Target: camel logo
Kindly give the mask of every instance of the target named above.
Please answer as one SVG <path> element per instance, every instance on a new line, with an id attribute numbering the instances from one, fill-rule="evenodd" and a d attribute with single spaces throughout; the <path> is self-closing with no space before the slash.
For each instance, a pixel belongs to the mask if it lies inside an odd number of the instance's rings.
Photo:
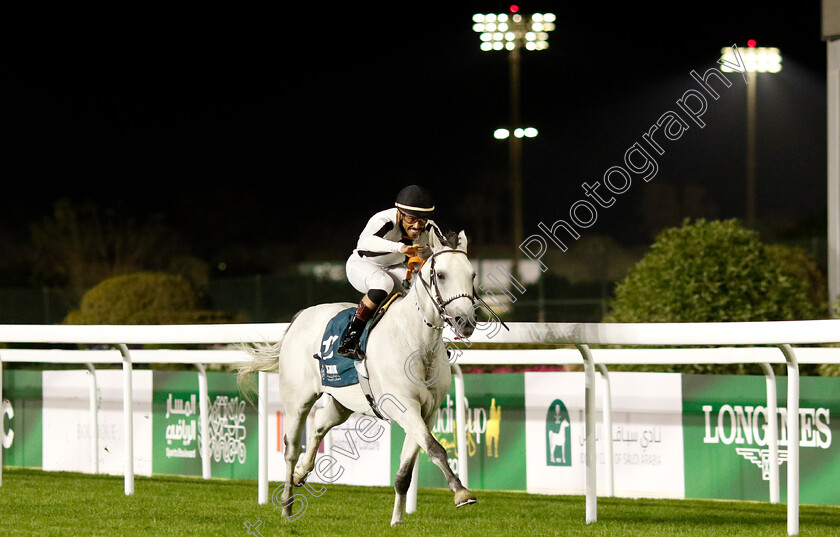
<path id="1" fill-rule="evenodd" d="M 555 399 L 548 409 L 546 421 L 546 445 L 547 451 L 546 464 L 550 466 L 571 466 L 571 438 L 570 423 L 568 411 L 563 402 L 559 399 Z"/>

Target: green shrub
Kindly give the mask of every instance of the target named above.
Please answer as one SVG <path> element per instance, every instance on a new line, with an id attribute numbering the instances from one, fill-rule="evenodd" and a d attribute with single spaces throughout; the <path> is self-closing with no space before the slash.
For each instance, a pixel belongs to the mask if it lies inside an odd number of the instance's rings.
<path id="1" fill-rule="evenodd" d="M 812 319 L 818 316 L 822 306 L 816 282 L 811 280 L 810 269 L 801 263 L 808 258 L 802 251 L 776 245 L 770 246 L 762 244 L 757 232 L 743 228 L 736 220 L 716 221 L 699 220 L 693 223 L 686 220 L 682 226 L 668 229 L 659 235 L 649 251 L 628 273 L 625 279 L 617 285 L 610 313 L 604 320 L 611 322 L 708 322 Z"/>
<path id="2" fill-rule="evenodd" d="M 821 276 L 814 262 L 802 250 L 762 243 L 757 232 L 742 227 L 736 220 L 714 221 L 699 220 L 694 222 L 686 220 L 682 226 L 668 229 L 660 234 L 648 252 L 616 287 L 610 313 L 605 317 L 604 322 L 721 322 L 813 319 L 824 313 L 826 299 Z M 691 373 L 761 373 L 757 366 L 711 364 L 683 366 L 645 366 L 643 370 L 673 371 Z"/>
<path id="3" fill-rule="evenodd" d="M 770 244 L 766 246 L 766 252 L 780 264 L 783 272 L 806 283 L 808 300 L 813 304 L 816 310 L 815 317 L 829 317 L 828 293 L 826 276 L 819 268 L 816 260 L 801 248 Z"/>
<path id="4" fill-rule="evenodd" d="M 82 297 L 79 310 L 71 311 L 64 320 L 64 324 L 191 324 L 231 322 L 229 317 L 221 312 L 212 311 L 202 308 L 201 297 L 188 280 L 180 276 L 165 273 L 151 272 L 142 272 L 107 278 L 92 288 Z"/>

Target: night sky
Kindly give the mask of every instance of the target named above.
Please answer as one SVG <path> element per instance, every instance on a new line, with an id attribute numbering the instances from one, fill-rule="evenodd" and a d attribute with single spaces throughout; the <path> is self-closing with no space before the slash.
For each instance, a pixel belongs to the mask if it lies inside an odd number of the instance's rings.
<path id="1" fill-rule="evenodd" d="M 482 51 L 471 21 L 473 12 L 505 12 L 506 2 L 440 4 L 343 5 L 339 10 L 285 7 L 283 13 L 234 10 L 211 13 L 100 13 L 98 19 L 79 14 L 23 18 L 5 50 L 3 65 L 5 150 L 3 154 L 0 235 L 24 235 L 28 223 L 46 215 L 57 198 L 90 199 L 143 218 L 158 213 L 203 256 L 214 258 L 225 248 L 286 244 L 295 258 L 345 258 L 369 215 L 392 205 L 395 194 L 408 183 L 426 184 L 436 195 L 441 225 L 466 229 L 478 245 L 509 241 L 508 146 L 491 135 L 508 122 L 508 54 Z M 777 46 L 783 55 L 782 73 L 758 77 L 758 218 L 766 228 L 794 227 L 807 220 L 824 221 L 826 198 L 825 44 L 820 37 L 820 2 L 746 9 L 735 4 L 640 7 L 635 3 L 617 9 L 604 3 L 521 3 L 522 13 L 553 12 L 558 16 L 548 50 L 522 54 L 522 122 L 540 130 L 539 138 L 524 141 L 525 235 L 568 215 L 569 206 L 584 195 L 581 183 L 598 181 L 665 111 L 674 111 L 684 91 L 699 88 L 689 73 L 714 68 L 722 47 L 755 39 L 759 46 Z M 610 236 L 623 243 L 647 242 L 659 226 L 681 216 L 743 217 L 746 89 L 738 73 L 726 74 L 734 84 L 708 105 L 702 129 L 693 124 L 679 139 L 664 145 L 657 176 L 648 183 L 638 179 L 585 233 Z"/>

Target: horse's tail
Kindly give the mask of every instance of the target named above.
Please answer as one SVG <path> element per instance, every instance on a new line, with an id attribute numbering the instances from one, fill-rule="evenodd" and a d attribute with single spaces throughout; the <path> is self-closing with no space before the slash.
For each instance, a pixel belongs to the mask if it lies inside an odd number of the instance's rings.
<path id="1" fill-rule="evenodd" d="M 254 404 L 251 395 L 255 390 L 252 374 L 262 372 L 273 373 L 279 371 L 279 358 L 283 341 L 297 315 L 296 313 L 280 340 L 275 343 L 261 343 L 241 344 L 240 349 L 251 356 L 251 360 L 237 363 L 235 367 L 237 374 L 237 385 L 239 390 L 248 402 Z"/>

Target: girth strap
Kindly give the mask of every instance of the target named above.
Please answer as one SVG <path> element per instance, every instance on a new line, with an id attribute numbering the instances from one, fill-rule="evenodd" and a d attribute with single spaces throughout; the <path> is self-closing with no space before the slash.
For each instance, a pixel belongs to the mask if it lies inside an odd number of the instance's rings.
<path id="1" fill-rule="evenodd" d="M 368 372 L 365 363 L 366 357 L 363 356 L 362 359 L 354 361 L 355 366 L 358 374 L 359 384 L 372 410 L 377 417 L 385 421 L 389 421 L 380 412 L 377 404 L 370 388 Z"/>

